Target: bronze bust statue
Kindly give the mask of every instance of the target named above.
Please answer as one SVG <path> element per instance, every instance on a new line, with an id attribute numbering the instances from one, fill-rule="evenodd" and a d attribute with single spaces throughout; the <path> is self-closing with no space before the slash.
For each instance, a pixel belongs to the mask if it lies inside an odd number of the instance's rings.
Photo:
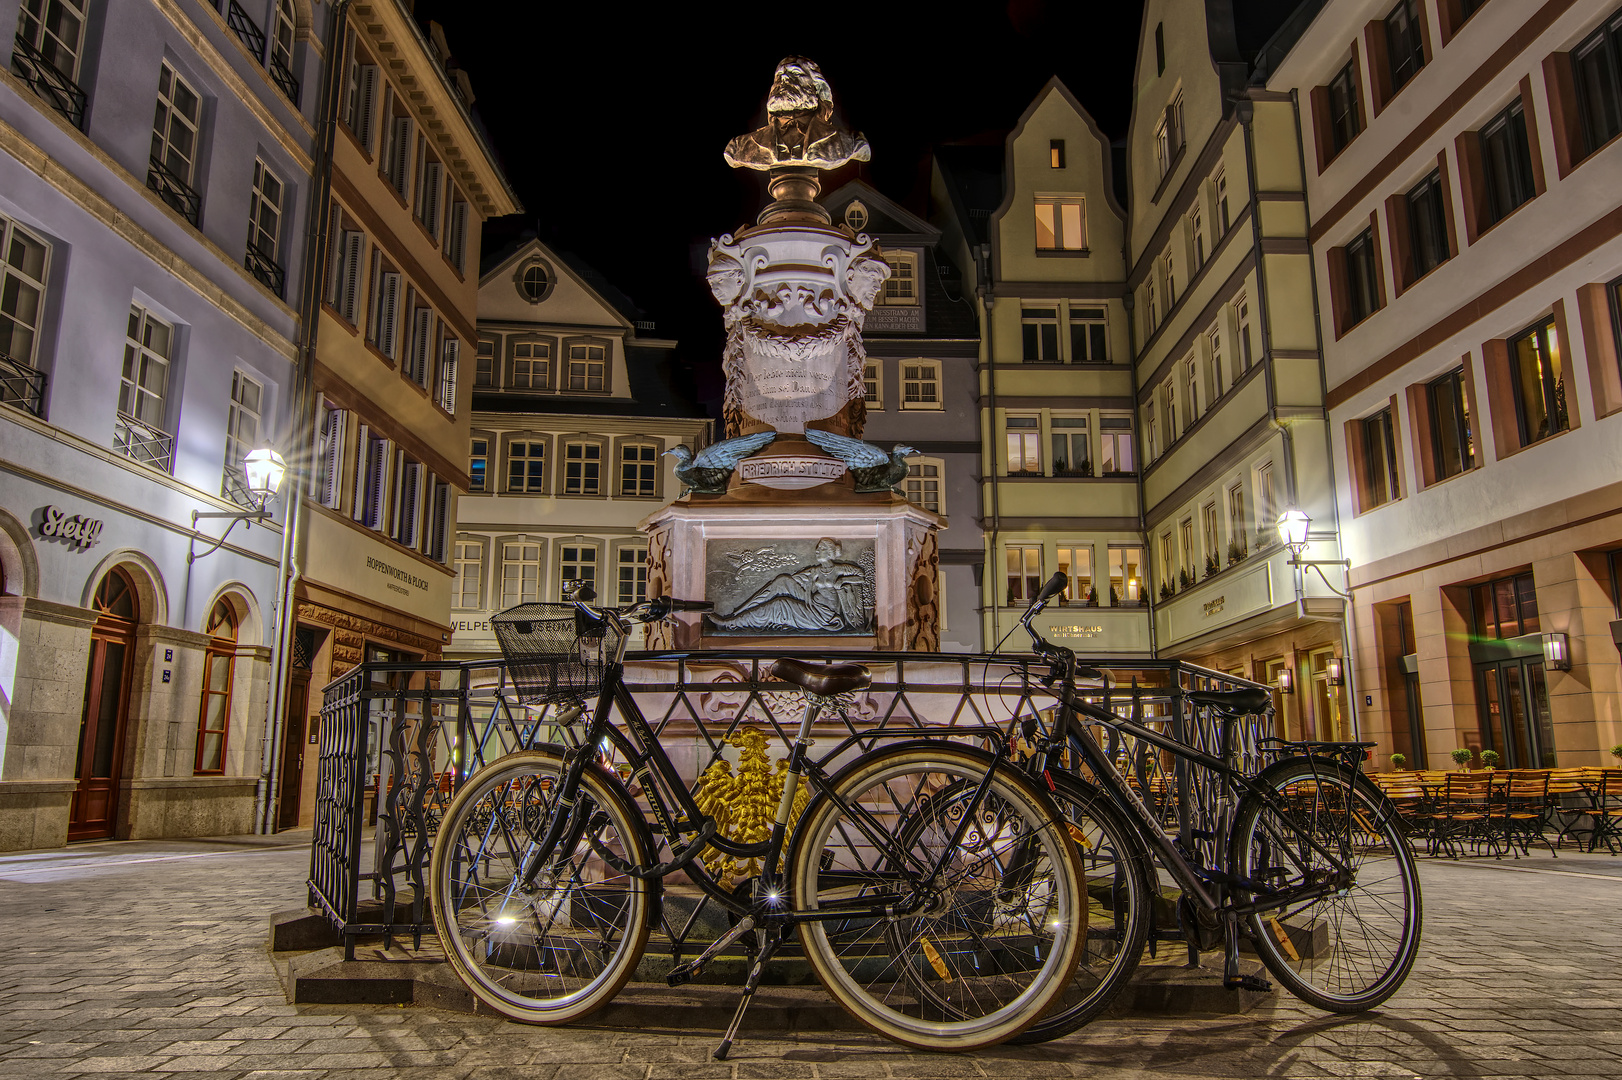
<path id="1" fill-rule="evenodd" d="M 767 104 L 768 122 L 764 127 L 732 139 L 723 155 L 730 166 L 764 171 L 784 167 L 806 167 L 829 171 L 853 161 L 869 161 L 871 148 L 863 135 L 845 132 L 832 123 L 833 102 L 831 89 L 816 63 L 804 57 L 790 56 L 781 61 L 776 68 Z"/>

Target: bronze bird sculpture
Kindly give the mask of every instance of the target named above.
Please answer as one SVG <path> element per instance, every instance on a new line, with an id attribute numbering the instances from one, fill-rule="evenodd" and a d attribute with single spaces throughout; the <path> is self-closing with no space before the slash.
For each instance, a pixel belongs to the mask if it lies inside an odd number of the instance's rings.
<path id="1" fill-rule="evenodd" d="M 887 491 L 902 483 L 907 474 L 906 458 L 918 454 L 915 448 L 899 444 L 888 454 L 876 447 L 862 441 L 829 432 L 807 428 L 804 433 L 807 440 L 844 463 L 851 472 L 858 493 Z"/>
<path id="2" fill-rule="evenodd" d="M 719 494 L 725 492 L 733 470 L 742 459 L 771 443 L 776 437 L 776 431 L 765 431 L 721 441 L 705 448 L 696 455 L 685 445 L 678 445 L 665 452 L 666 456 L 674 456 L 678 459 L 674 474 L 689 490 L 700 493 Z"/>

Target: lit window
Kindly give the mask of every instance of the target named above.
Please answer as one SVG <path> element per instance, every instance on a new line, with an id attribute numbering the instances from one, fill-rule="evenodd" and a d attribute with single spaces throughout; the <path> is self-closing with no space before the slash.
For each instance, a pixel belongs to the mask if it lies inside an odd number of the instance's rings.
<path id="1" fill-rule="evenodd" d="M 453 587 L 453 608 L 465 610 L 476 610 L 482 607 L 482 593 L 484 562 L 484 545 L 479 541 L 458 537 L 455 546 L 453 569 L 456 575 Z"/>
<path id="2" fill-rule="evenodd" d="M 1522 446 L 1527 445 L 1570 428 L 1560 343 L 1553 320 L 1548 320 L 1512 340 L 1510 352 L 1513 369 L 1513 387 Z"/>
<path id="3" fill-rule="evenodd" d="M 540 545 L 533 541 L 504 542 L 502 564 L 502 608 L 509 608 L 518 604 L 535 602 L 539 600 L 540 572 Z"/>
<path id="4" fill-rule="evenodd" d="M 1005 421 L 1008 476 L 1041 476 L 1039 417 L 1035 416 L 1009 416 Z"/>
<path id="5" fill-rule="evenodd" d="M 1091 547 L 1058 547 L 1057 552 L 1057 569 L 1067 575 L 1068 583 L 1060 597 L 1060 604 L 1087 604 L 1097 602 L 1092 593 L 1093 578 L 1092 571 L 1092 557 L 1093 551 Z"/>
<path id="6" fill-rule="evenodd" d="M 1137 606 L 1147 601 L 1147 596 L 1141 585 L 1143 550 L 1140 546 L 1125 546 L 1109 545 L 1110 598 L 1111 606 Z"/>
<path id="7" fill-rule="evenodd" d="M 487 477 L 489 465 L 489 440 L 482 438 L 475 438 L 470 441 L 469 493 L 483 493 L 487 491 Z"/>
<path id="8" fill-rule="evenodd" d="M 884 283 L 881 304 L 885 306 L 915 306 L 918 302 L 916 275 L 917 256 L 911 252 L 893 251 L 885 254 L 885 260 L 891 268 L 892 274 Z"/>
<path id="9" fill-rule="evenodd" d="M 1276 525 L 1279 510 L 1275 497 L 1273 466 L 1271 462 L 1263 463 L 1257 470 L 1256 475 L 1255 499 L 1258 518 L 1257 524 L 1259 537 L 1278 535 Z"/>
<path id="10" fill-rule="evenodd" d="M 1130 415 L 1106 414 L 1100 417 L 1101 447 L 1101 471 L 1103 476 L 1129 476 L 1135 473 L 1132 436 L 1132 421 Z"/>
<path id="11" fill-rule="evenodd" d="M 1055 139 L 1050 141 L 1050 167 L 1054 169 L 1062 169 L 1066 167 L 1065 150 L 1065 140 Z"/>
<path id="12" fill-rule="evenodd" d="M 1035 202 L 1036 248 L 1040 251 L 1080 251 L 1086 248 L 1085 200 L 1081 195 L 1058 197 L 1036 197 Z"/>
<path id="13" fill-rule="evenodd" d="M 1035 599 L 1042 586 L 1041 561 L 1042 548 L 1035 546 L 1022 546 L 1006 548 L 1007 588 L 1007 606 L 1028 604 Z"/>
<path id="14" fill-rule="evenodd" d="M 221 495 L 243 506 L 252 507 L 255 500 L 248 490 L 243 465 L 245 456 L 259 447 L 263 391 L 260 383 L 238 371 L 233 374 L 227 425 L 224 471 Z"/>

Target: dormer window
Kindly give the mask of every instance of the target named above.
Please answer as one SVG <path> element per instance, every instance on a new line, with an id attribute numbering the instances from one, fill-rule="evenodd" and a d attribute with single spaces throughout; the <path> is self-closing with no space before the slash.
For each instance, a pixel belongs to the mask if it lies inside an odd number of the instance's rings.
<path id="1" fill-rule="evenodd" d="M 514 278 L 515 284 L 521 296 L 533 305 L 543 301 L 550 293 L 555 284 L 555 277 L 550 268 L 543 262 L 537 259 L 527 262 L 520 267 Z"/>
<path id="2" fill-rule="evenodd" d="M 854 200 L 846 208 L 843 219 L 845 224 L 853 230 L 859 231 L 865 227 L 869 220 L 869 216 L 866 206 L 859 200 Z"/>

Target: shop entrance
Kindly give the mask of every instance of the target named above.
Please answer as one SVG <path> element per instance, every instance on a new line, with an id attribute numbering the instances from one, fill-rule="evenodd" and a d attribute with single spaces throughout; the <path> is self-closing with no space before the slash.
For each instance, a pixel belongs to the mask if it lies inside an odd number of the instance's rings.
<path id="1" fill-rule="evenodd" d="M 1536 657 L 1514 657 L 1477 663 L 1475 667 L 1482 748 L 1495 750 L 1500 756 L 1502 766 L 1512 768 L 1551 768 L 1556 766 L 1556 754 L 1545 672 L 1540 650 Z M 1514 642 L 1499 642 L 1494 645 L 1510 645 Z"/>
<path id="2" fill-rule="evenodd" d="M 127 728 L 136 625 L 139 619 L 138 599 L 131 578 L 117 566 L 108 572 L 97 588 L 92 604 L 98 616 L 92 630 L 75 776 L 78 784 L 71 801 L 68 834 L 69 841 L 105 838 L 114 835 L 122 751 Z"/>

